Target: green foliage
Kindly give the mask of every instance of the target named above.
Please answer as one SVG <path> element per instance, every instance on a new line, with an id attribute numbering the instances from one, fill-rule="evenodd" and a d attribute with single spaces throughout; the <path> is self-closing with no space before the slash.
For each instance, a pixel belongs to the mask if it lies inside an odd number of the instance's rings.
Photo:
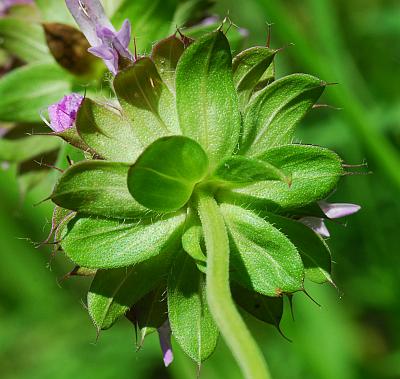
<path id="1" fill-rule="evenodd" d="M 292 143 L 294 128 L 316 102 L 326 84 L 310 75 L 294 74 L 275 81 L 273 60 L 277 50 L 261 47 L 245 50 L 233 59 L 230 46 L 222 27 L 193 41 L 177 34 L 155 44 L 150 57 L 143 56 L 118 73 L 113 82 L 116 108 L 85 99 L 78 113 L 76 126 L 60 136 L 85 151 L 88 160 L 73 165 L 64 172 L 51 195 L 53 203 L 77 213 L 62 231 L 61 247 L 69 258 L 78 266 L 97 271 L 88 296 L 89 312 L 98 330 L 110 328 L 120 316 L 126 314 L 140 332 L 140 345 L 148 333 L 158 328 L 168 318 L 174 336 L 185 353 L 199 364 L 211 355 L 215 348 L 220 330 L 248 378 L 266 378 L 261 357 L 236 309 L 234 302 L 258 319 L 279 327 L 283 309 L 282 295 L 303 291 L 305 277 L 319 284 L 330 280 L 330 253 L 324 241 L 295 218 L 305 216 L 333 191 L 343 173 L 342 161 L 334 152 L 320 147 Z M 167 280 L 167 315 L 163 296 Z"/>
<path id="2" fill-rule="evenodd" d="M 111 217 L 125 219 L 142 219 L 154 216 L 154 214 L 136 202 L 129 193 L 126 180 L 129 168 L 127 164 L 93 160 L 80 162 L 68 169 L 60 179 L 55 188 L 51 197 L 52 201 L 56 204 L 64 208 L 84 213 L 89 215 Z"/>
<path id="3" fill-rule="evenodd" d="M 221 2 L 219 8 L 223 17 L 229 7 L 234 23 L 250 28 L 250 39 L 261 45 L 265 42 L 265 13 L 273 24 L 272 43 L 276 47 L 293 41 L 295 45 L 279 56 L 278 74 L 305 69 L 329 81 L 340 81 L 340 86 L 327 90 L 322 101 L 344 109 L 340 113 L 319 109 L 306 119 L 307 128 L 297 128 L 295 137 L 298 142 L 325 145 L 339 152 L 347 163 L 361 163 L 367 156 L 373 175 L 347 177 L 333 197 L 339 201 L 346 198 L 363 205 L 363 211 L 348 223 L 347 228 L 337 223 L 329 223 L 332 237 L 328 240 L 335 258 L 335 280 L 345 295 L 339 302 L 337 292 L 328 286 L 318 286 L 306 282 L 306 289 L 323 306 L 319 309 L 302 294 L 294 296 L 295 324 L 286 308 L 281 327 L 295 342 L 289 345 L 270 328 L 251 319 L 246 319 L 267 357 L 274 379 L 301 378 L 302 374 L 323 379 L 339 378 L 387 379 L 399 374 L 398 301 L 395 290 L 399 285 L 397 243 L 398 207 L 395 201 L 398 190 L 393 188 L 385 175 L 389 161 L 380 160 L 386 150 L 379 141 L 389 141 L 394 150 L 399 141 L 396 129 L 398 114 L 398 84 L 396 52 L 398 37 L 398 11 L 393 4 L 371 1 L 367 3 L 308 0 L 300 3 L 251 0 L 244 6 L 238 2 Z M 113 332 L 103 333 L 95 348 L 89 342 L 95 338 L 82 308 L 77 302 L 88 281 L 84 278 L 72 278 L 59 289 L 54 278 L 70 270 L 60 257 L 53 263 L 52 272 L 46 269 L 47 258 L 18 237 L 29 236 L 41 240 L 43 220 L 49 217 L 47 202 L 38 207 L 24 206 L 18 219 L 11 217 L 19 206 L 12 173 L 1 171 L 0 186 L 1 195 L 2 265 L 0 284 L 2 324 L 0 362 L 3 379 L 68 378 L 77 372 L 86 378 L 102 379 L 117 376 L 122 379 L 168 377 L 176 379 L 196 377 L 196 369 L 182 353 L 178 344 L 174 344 L 175 361 L 168 371 L 163 369 L 156 335 L 146 339 L 146 346 L 136 360 L 132 347 L 134 333 L 130 325 L 122 322 Z M 225 377 L 242 379 L 242 375 L 225 345 L 220 342 L 215 354 L 201 369 L 201 377 L 209 379 Z M 63 8 L 59 3 L 45 0 L 50 20 L 58 17 L 56 11 Z M 28 203 L 41 201 L 46 195 L 42 192 L 28 195 Z M 393 159 L 394 175 L 398 175 L 398 164 Z M 22 334 L 20 325 L 30 325 Z M 140 34 L 138 40 L 146 39 L 146 35 Z M 303 209 L 297 215 L 306 215 Z M 363 125 L 364 135 L 358 125 Z"/>
<path id="4" fill-rule="evenodd" d="M 331 273 L 331 255 L 328 246 L 322 238 L 305 225 L 297 221 L 282 217 L 269 213 L 264 212 L 263 214 L 267 220 L 286 235 L 296 246 L 304 264 L 306 278 L 316 283 L 321 284 L 327 282 L 332 282 Z"/>
<path id="5" fill-rule="evenodd" d="M 154 62 L 161 77 L 164 82 L 168 87 L 172 93 L 175 93 L 175 73 L 178 62 L 185 49 L 183 41 L 174 35 L 160 41 L 153 46 L 151 57 Z"/>
<path id="6" fill-rule="evenodd" d="M 293 144 L 270 149 L 266 153 L 259 157 L 259 159 L 280 168 L 287 176 L 291 177 L 291 183 L 290 187 L 285 183 L 277 181 L 268 181 L 258 182 L 232 191 L 228 193 L 221 191 L 221 198 L 239 203 L 252 204 L 259 204 L 259 206 L 265 206 L 272 211 L 281 211 L 288 210 L 306 206 L 311 204 L 328 196 L 335 188 L 343 172 L 340 158 L 330 150 L 314 146 L 297 145 Z"/>
<path id="7" fill-rule="evenodd" d="M 199 272 L 192 258 L 184 253 L 178 255 L 168 280 L 168 314 L 173 334 L 180 345 L 186 354 L 199 364 L 210 356 L 213 352 L 216 346 L 218 337 L 218 330 L 213 320 L 207 304 L 205 284 L 205 275 Z"/>
<path id="8" fill-rule="evenodd" d="M 40 114 L 46 115 L 46 110 L 49 105 L 58 101 L 65 95 L 73 91 L 95 94 L 102 100 L 112 92 L 112 86 L 105 77 L 104 64 L 86 50 L 91 46 L 82 33 L 73 26 L 74 22 L 64 2 L 59 2 L 52 0 L 39 0 L 31 4 L 14 6 L 0 21 L 0 36 L 1 42 L 0 65 L 5 68 L 5 75 L 0 81 L 0 121 L 13 122 L 33 122 L 44 126 Z M 212 5 L 209 1 L 154 1 L 150 7 L 147 1 L 113 0 L 103 0 L 102 5 L 116 27 L 121 26 L 123 19 L 128 18 L 133 26 L 133 35 L 137 36 L 135 47 L 132 40 L 131 51 L 137 46 L 139 52 L 149 51 L 155 41 L 168 35 L 169 31 L 176 32 L 176 21 L 181 26 L 197 24 L 206 16 L 208 8 Z M 112 160 L 134 162 L 143 147 L 138 136 L 132 136 L 130 132 L 117 117 L 107 124 L 107 131 L 114 126 L 111 136 L 106 132 L 103 115 L 108 111 L 94 106 L 89 109 L 89 99 L 86 103 L 85 124 L 82 128 L 82 137 L 101 157 Z M 31 168 L 28 172 L 20 171 L 21 192 L 38 184 L 46 177 L 44 169 L 38 174 Z M 75 135 L 59 135 L 75 146 L 83 149 L 82 139 Z M 24 151 L 15 150 L 15 155 L 23 155 Z M 114 140 L 114 146 L 109 145 L 109 139 Z M 46 148 L 38 152 L 46 155 Z M 138 149 L 132 148 L 132 144 L 139 145 Z M 168 107 L 174 100 L 169 98 Z M 24 62 L 29 64 L 19 69 Z M 38 62 L 47 64 L 37 66 Z M 150 138 L 145 145 L 154 140 Z M 170 116 L 176 119 L 176 114 Z M 97 121 L 102 117 L 102 123 Z M 130 144 L 131 150 L 126 149 Z M 113 119 L 109 114 L 108 119 Z"/>
<path id="9" fill-rule="evenodd" d="M 0 79 L 0 120 L 12 122 L 40 122 L 40 111 L 45 108 L 50 104 L 54 103 L 67 93 L 71 92 L 71 78 L 69 74 L 55 64 L 51 63 L 35 63 L 16 69 Z"/>
<path id="10" fill-rule="evenodd" d="M 174 102 L 174 97 L 162 80 L 153 61 L 149 57 L 145 57 L 138 60 L 131 66 L 117 75 L 114 80 L 114 88 L 123 109 L 126 115 L 129 119 L 142 144 L 147 145 L 162 136 L 179 133 L 179 130 Z"/>
<path id="11" fill-rule="evenodd" d="M 274 80 L 274 74 L 270 74 L 273 67 L 273 61 L 277 50 L 273 50 L 266 47 L 252 47 L 241 52 L 234 57 L 232 65 L 234 82 L 238 93 L 240 107 L 243 110 L 254 93 L 259 87 L 268 84 Z M 268 75 L 268 79 L 265 75 Z"/>
<path id="12" fill-rule="evenodd" d="M 255 182 L 261 181 L 274 180 L 272 181 L 280 180 L 290 185 L 291 178 L 285 174 L 282 170 L 265 161 L 250 158 L 242 156 L 233 156 L 222 161 L 222 163 L 215 169 L 213 176 L 216 180 L 220 180 L 225 185 L 229 187 L 238 187 Z"/>
<path id="13" fill-rule="evenodd" d="M 0 139 L 0 160 L 11 162 L 22 162 L 36 157 L 41 154 L 45 154 L 57 149 L 60 145 L 60 141 L 54 138 L 50 138 L 49 136 L 40 136 L 34 135 L 16 139 L 6 139 L 4 138 Z"/>
<path id="14" fill-rule="evenodd" d="M 233 82 L 232 73 L 231 53 L 228 41 L 220 30 L 206 35 L 198 40 L 185 51 L 178 64 L 176 72 L 176 88 L 177 104 L 180 126 L 183 134 L 199 142 L 207 153 L 212 167 L 216 165 L 222 158 L 230 156 L 236 148 L 240 129 L 240 115 L 237 100 L 237 96 Z"/>
<path id="15" fill-rule="evenodd" d="M 139 301 L 142 297 L 157 287 L 165 279 L 165 273 L 170 268 L 173 249 L 145 261 L 126 268 L 119 268 L 107 270 L 98 270 L 91 285 L 88 295 L 88 311 L 94 323 L 98 329 L 108 329 L 114 324 L 116 320 L 127 312 L 129 308 Z"/>
<path id="16" fill-rule="evenodd" d="M 285 235 L 257 215 L 240 207 L 222 204 L 221 208 L 229 233 L 231 241 L 232 264 L 232 278 L 248 288 L 267 296 L 279 296 L 284 293 L 291 293 L 303 289 L 304 269 L 300 256 L 296 248 Z"/>
<path id="17" fill-rule="evenodd" d="M 283 314 L 283 297 L 268 297 L 247 289 L 233 282 L 231 287 L 232 295 L 238 305 L 254 317 L 266 323 L 274 325 L 278 328 Z"/>
<path id="18" fill-rule="evenodd" d="M 319 79 L 309 75 L 301 74 L 293 74 L 280 79 L 276 81 L 258 93 L 251 101 L 246 108 L 244 112 L 243 130 L 241 140 L 241 152 L 252 156 L 256 156 L 262 154 L 268 149 L 292 142 L 295 125 L 299 122 L 316 102 L 322 93 L 326 84 Z"/>
<path id="19" fill-rule="evenodd" d="M 165 251 L 176 247 L 179 233 L 184 219 L 184 215 L 178 214 L 152 222 L 148 220 L 131 221 L 108 219 L 97 219 L 86 217 L 76 217 L 70 224 L 70 228 L 63 239 L 61 245 L 68 257 L 78 265 L 90 268 L 109 268 L 129 266 L 141 262 Z"/>
<path id="20" fill-rule="evenodd" d="M 207 258 L 206 257 L 203 250 L 204 241 L 203 230 L 199 217 L 191 210 L 185 224 L 185 228 L 184 232 L 182 236 L 182 246 L 185 252 L 189 254 L 196 262 L 200 270 L 204 272 Z"/>
<path id="21" fill-rule="evenodd" d="M 103 158 L 108 160 L 122 162 L 128 162 L 133 163 L 140 153 L 142 147 L 130 124 L 116 111 L 101 105 L 87 98 L 83 102 L 78 112 L 76 123 L 76 128 L 83 141 L 94 151 Z"/>
<path id="22" fill-rule="evenodd" d="M 42 28 L 39 24 L 29 23 L 23 20 L 15 18 L 2 18 L 0 21 L 0 37 L 2 40 L 2 47 L 22 60 L 29 63 L 32 62 L 51 60 L 44 36 Z"/>
<path id="23" fill-rule="evenodd" d="M 195 185 L 203 179 L 207 173 L 208 167 L 208 160 L 207 156 L 199 144 L 189 138 L 180 136 L 166 137 L 157 140 L 146 149 L 130 169 L 128 175 L 128 188 L 133 197 L 141 204 L 148 208 L 156 211 L 167 212 L 176 211 L 185 205 L 191 196 Z M 158 157 L 164 157 L 160 161 Z"/>
<path id="24" fill-rule="evenodd" d="M 166 287 L 165 283 L 163 283 L 154 290 L 148 293 L 137 302 L 135 304 L 128 313 L 127 317 L 134 323 L 136 330 L 139 330 L 139 337 L 137 343 L 139 349 L 144 342 L 145 337 L 160 327 L 167 319 L 168 311 L 166 297 Z"/>

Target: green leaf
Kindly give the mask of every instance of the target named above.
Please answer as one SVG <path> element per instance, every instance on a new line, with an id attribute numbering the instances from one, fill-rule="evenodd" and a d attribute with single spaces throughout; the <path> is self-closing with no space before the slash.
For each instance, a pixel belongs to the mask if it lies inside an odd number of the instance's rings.
<path id="1" fill-rule="evenodd" d="M 88 295 L 88 307 L 89 313 L 94 323 L 98 329 L 109 329 L 119 317 L 123 315 L 136 303 L 145 295 L 157 287 L 161 282 L 166 280 L 166 275 L 170 267 L 172 257 L 174 254 L 174 250 L 169 250 L 155 257 L 130 267 L 124 268 L 105 270 L 98 270 L 92 283 Z"/>
<path id="2" fill-rule="evenodd" d="M 240 153 L 252 156 L 256 156 L 261 154 L 270 148 L 286 144 L 291 143 L 293 138 L 294 128 L 316 102 L 324 90 L 326 83 L 312 76 L 303 74 L 293 74 L 280 79 L 269 85 L 255 96 L 248 105 L 245 110 L 242 135 L 240 143 Z"/>
<path id="3" fill-rule="evenodd" d="M 153 47 L 151 57 L 154 62 L 161 77 L 164 82 L 172 93 L 175 93 L 175 73 L 178 62 L 180 58 L 184 51 L 184 45 L 182 41 L 174 35 L 157 42 Z"/>
<path id="4" fill-rule="evenodd" d="M 183 250 L 191 256 L 196 262 L 198 268 L 201 272 L 206 273 L 206 262 L 207 258 L 204 252 L 205 250 L 203 230 L 200 220 L 196 213 L 191 209 L 189 209 L 188 217 L 187 217 L 185 225 L 185 229 L 182 236 L 182 244 Z"/>
<path id="5" fill-rule="evenodd" d="M 290 184 L 291 180 L 290 176 L 287 176 L 283 171 L 267 162 L 242 156 L 234 156 L 224 160 L 217 168 L 212 175 L 212 180 L 222 181 L 223 184 L 230 187 L 239 187 L 259 181 L 274 180 L 278 180 Z"/>
<path id="6" fill-rule="evenodd" d="M 232 259 L 232 278 L 243 286 L 267 296 L 279 296 L 283 293 L 291 293 L 303 289 L 304 269 L 301 258 L 293 244 L 278 230 L 269 223 L 252 212 L 236 206 L 226 204 L 222 204 L 221 209 L 230 235 Z"/>
<path id="7" fill-rule="evenodd" d="M 241 52 L 234 57 L 232 65 L 234 82 L 235 82 L 235 86 L 238 93 L 240 108 L 244 109 L 248 102 L 255 88 L 259 81 L 271 66 L 272 66 L 275 55 L 277 51 L 266 47 L 255 46 L 257 47 L 252 47 Z"/>
<path id="8" fill-rule="evenodd" d="M 64 172 L 56 186 L 51 197 L 52 201 L 59 206 L 86 214 L 125 219 L 139 219 L 153 217 L 154 213 L 145 208 L 136 202 L 129 193 L 127 185 L 128 165 L 121 163 L 94 160 L 80 162 L 72 166 Z"/>
<path id="9" fill-rule="evenodd" d="M 176 87 L 177 105 L 180 124 L 183 134 L 194 139 L 202 145 L 209 157 L 211 166 L 215 166 L 222 159 L 231 155 L 237 146 L 241 121 L 237 97 L 232 76 L 232 59 L 229 44 L 225 36 L 220 30 L 206 35 L 193 43 L 184 52 L 178 64 L 176 72 Z"/>
<path id="10" fill-rule="evenodd" d="M 172 332 L 177 341 L 186 354 L 199 364 L 210 356 L 215 349 L 218 337 L 218 330 L 213 320 L 207 304 L 205 284 L 205 275 L 198 270 L 192 258 L 185 253 L 181 252 L 177 257 L 173 265 L 168 282 L 168 301 L 169 319 Z"/>
<path id="11" fill-rule="evenodd" d="M 102 157 L 108 160 L 122 162 L 128 162 L 133 163 L 142 151 L 143 148 L 135 134 L 131 125 L 119 114 L 114 110 L 99 104 L 87 98 L 85 98 L 81 105 L 77 115 L 76 126 L 79 134 L 85 143 L 95 151 Z"/>
<path id="12" fill-rule="evenodd" d="M 33 135 L 15 139 L 8 139 L 0 138 L 0 160 L 2 161 L 15 162 L 20 163 L 27 160 L 44 155 L 59 148 L 61 144 L 59 139 L 51 136 L 45 136 Z M 0 107 L 1 105 L 1 99 L 0 101 Z"/>
<path id="13" fill-rule="evenodd" d="M 139 340 L 137 343 L 139 349 L 143 344 L 144 340 L 147 335 L 157 330 L 166 320 L 168 316 L 168 310 L 166 298 L 166 287 L 164 282 L 159 287 L 147 294 L 137 302 L 134 305 L 127 316 L 139 330 Z"/>
<path id="14" fill-rule="evenodd" d="M 329 248 L 323 239 L 316 233 L 308 227 L 300 222 L 266 212 L 262 212 L 261 214 L 266 217 L 267 221 L 271 223 L 289 238 L 298 250 L 303 262 L 305 270 L 305 277 L 313 282 L 321 284 L 327 282 L 332 282 L 331 274 L 331 254 Z"/>
<path id="15" fill-rule="evenodd" d="M 283 313 L 283 297 L 268 297 L 247 289 L 233 282 L 231 285 L 232 296 L 237 304 L 251 315 L 260 320 L 269 324 L 275 325 L 279 330 L 279 326 Z"/>
<path id="16" fill-rule="evenodd" d="M 145 145 L 149 144 L 160 137 L 173 134 L 181 134 L 178 124 L 174 97 L 168 88 L 163 82 L 152 60 L 147 57 L 139 59 L 125 70 L 119 72 L 114 80 L 114 89 L 126 116 L 131 122 L 135 132 L 140 141 Z"/>
<path id="17" fill-rule="evenodd" d="M 14 122 L 42 122 L 40 116 L 40 111 L 47 108 L 49 105 L 58 101 L 66 94 L 71 92 L 70 75 L 56 64 L 46 63 L 35 63 L 18 68 L 1 78 L 0 83 L 0 120 Z"/>
<path id="18" fill-rule="evenodd" d="M 257 96 L 258 93 L 275 80 L 275 65 L 274 61 L 273 61 L 266 71 L 263 74 L 255 86 L 252 95 L 252 97 Z"/>
<path id="19" fill-rule="evenodd" d="M 43 31 L 40 25 L 29 21 L 10 17 L 0 19 L 0 31 L 1 47 L 22 60 L 26 62 L 45 61 L 52 61 L 52 59 L 46 44 Z"/>
<path id="20" fill-rule="evenodd" d="M 208 165 L 208 160 L 206 154 L 198 143 L 186 137 L 180 136 L 162 137 L 150 145 L 142 154 L 130 169 L 128 175 L 128 188 L 133 197 L 141 204 L 150 209 L 163 212 L 167 212 L 176 210 L 184 206 L 191 196 L 193 190 L 195 185 L 202 180 L 207 173 Z"/>
<path id="21" fill-rule="evenodd" d="M 97 219 L 82 217 L 77 217 L 69 224 L 69 228 L 61 243 L 63 249 L 69 258 L 78 265 L 90 268 L 110 268 L 123 267 L 139 263 L 168 250 L 178 248 L 180 244 L 181 229 L 185 219 L 185 214 L 179 213 L 165 218 L 154 220 L 133 221 L 106 219 Z"/>
<path id="22" fill-rule="evenodd" d="M 267 151 L 263 156 L 259 156 L 258 159 L 269 163 L 281 169 L 287 176 L 291 176 L 292 182 L 289 188 L 286 183 L 275 181 L 269 181 L 259 182 L 237 189 L 233 189 L 230 193 L 226 191 L 219 194 L 221 200 L 250 206 L 257 205 L 257 207 L 268 207 L 269 211 L 279 212 L 292 209 L 303 207 L 325 198 L 334 190 L 343 172 L 340 157 L 330 150 L 315 146 L 294 144 L 278 147 Z"/>

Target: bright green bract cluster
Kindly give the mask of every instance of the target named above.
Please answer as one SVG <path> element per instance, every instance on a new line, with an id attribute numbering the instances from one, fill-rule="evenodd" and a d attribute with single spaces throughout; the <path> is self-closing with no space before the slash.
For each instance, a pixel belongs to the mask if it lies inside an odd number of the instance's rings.
<path id="1" fill-rule="evenodd" d="M 144 336 L 152 328 L 159 327 L 168 317 L 175 340 L 191 358 L 200 363 L 214 351 L 219 328 L 229 344 L 230 338 L 208 296 L 214 295 L 213 278 L 209 279 L 218 266 L 218 247 L 210 259 L 210 248 L 221 246 L 229 239 L 230 285 L 234 301 L 243 309 L 263 321 L 279 326 L 283 305 L 282 295 L 304 290 L 304 278 L 319 283 L 330 281 L 330 252 L 324 241 L 308 227 L 297 221 L 302 215 L 320 215 L 315 204 L 333 192 L 343 172 L 341 159 L 332 151 L 316 146 L 293 144 L 294 129 L 299 120 L 310 110 L 324 90 L 325 83 L 310 75 L 294 74 L 275 81 L 272 61 L 277 51 L 264 47 L 249 48 L 232 59 L 229 43 L 222 31 L 215 31 L 200 38 L 187 47 L 174 35 L 154 45 L 151 57 L 143 57 L 116 76 L 113 85 L 121 109 L 109 108 L 86 98 L 78 114 L 75 129 L 69 132 L 75 145 L 92 154 L 92 158 L 74 165 L 64 172 L 50 198 L 68 214 L 72 209 L 76 217 L 60 226 L 61 246 L 68 257 L 80 267 L 97 270 L 88 295 L 88 309 L 97 329 L 107 329 L 129 310 L 140 308 L 142 322 L 138 324 Z M 213 214 L 204 211 L 210 203 Z"/>

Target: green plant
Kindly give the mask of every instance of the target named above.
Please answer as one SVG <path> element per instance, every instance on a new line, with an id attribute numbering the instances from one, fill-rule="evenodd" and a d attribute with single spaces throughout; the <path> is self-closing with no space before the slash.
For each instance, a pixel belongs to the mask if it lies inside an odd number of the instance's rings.
<path id="1" fill-rule="evenodd" d="M 95 275 L 88 295 L 88 311 L 98 330 L 108 329 L 125 314 L 140 332 L 141 343 L 149 332 L 158 330 L 166 366 L 173 360 L 169 339 L 171 332 L 186 354 L 199 364 L 212 354 L 220 332 L 239 364 L 246 378 L 269 378 L 268 367 L 237 309 L 237 305 L 261 320 L 279 327 L 283 309 L 283 296 L 304 290 L 304 278 L 317 283 L 332 282 L 330 252 L 321 235 L 327 235 L 324 219 L 343 217 L 356 212 L 360 207 L 350 204 L 330 204 L 325 201 L 345 173 L 339 156 L 326 148 L 292 143 L 295 126 L 314 105 L 327 84 L 311 75 L 293 74 L 275 81 L 273 59 L 277 51 L 266 47 L 254 47 L 241 52 L 233 58 L 224 25 L 194 41 L 178 33 L 155 43 L 150 56 L 137 57 L 121 51 L 119 43 L 131 39 L 103 25 L 94 48 L 106 60 L 114 54 L 116 59 L 111 67 L 116 74 L 112 84 L 116 97 L 113 106 L 101 104 L 89 99 L 71 95 L 55 106 L 51 122 L 54 133 L 82 150 L 87 159 L 68 168 L 60 178 L 50 198 L 56 205 L 53 220 L 54 241 L 77 266 L 74 274 Z"/>
<path id="2" fill-rule="evenodd" d="M 106 66 L 87 51 L 90 46 L 83 33 L 78 30 L 66 6 L 58 0 L 18 1 L 10 1 L 4 3 L 5 13 L 0 15 L 0 30 L 1 48 L 9 59 L 13 58 L 13 66 L 5 59 L 5 71 L 0 80 L 0 161 L 18 166 L 22 195 L 45 179 L 50 171 L 48 165 L 53 165 L 59 159 L 65 159 L 65 153 L 60 140 L 49 141 L 47 137 L 41 135 L 47 107 L 72 91 L 82 95 L 86 93 L 100 101 L 105 101 L 110 96 L 109 77 L 110 73 L 105 70 Z M 213 2 L 208 0 L 166 1 L 153 1 L 150 7 L 146 1 L 117 0 L 119 1 L 103 1 L 106 13 L 116 27 L 121 28 L 124 19 L 131 20 L 133 27 L 132 32 L 137 36 L 134 48 L 134 40 L 128 41 L 131 50 L 135 49 L 138 54 L 149 52 L 153 42 L 181 27 L 187 36 L 196 36 L 218 26 L 219 20 L 208 18 Z M 240 44 L 242 39 L 239 33 L 231 35 L 234 43 Z M 36 140 L 34 149 L 28 148 Z M 35 134 L 34 139 L 30 138 L 28 134 Z M 211 22 L 203 23 L 204 18 Z"/>

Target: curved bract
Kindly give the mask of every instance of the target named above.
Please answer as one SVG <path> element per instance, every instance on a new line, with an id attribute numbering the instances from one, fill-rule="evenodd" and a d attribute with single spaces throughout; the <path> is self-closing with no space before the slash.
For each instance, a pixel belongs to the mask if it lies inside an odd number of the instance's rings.
<path id="1" fill-rule="evenodd" d="M 63 227 L 61 246 L 77 265 L 98 270 L 89 293 L 88 309 L 98 329 L 106 329 L 129 310 L 128 317 L 139 325 L 143 339 L 149 329 L 168 327 L 167 316 L 172 333 L 184 351 L 199 364 L 214 351 L 219 331 L 248 379 L 264 379 L 270 376 L 261 354 L 237 310 L 237 304 L 255 317 L 278 328 L 282 313 L 282 296 L 305 290 L 305 278 L 318 283 L 331 282 L 329 249 L 323 239 L 298 220 L 312 210 L 335 189 L 343 172 L 341 159 L 334 152 L 321 147 L 291 143 L 295 127 L 324 91 L 324 82 L 309 75 L 295 74 L 274 81 L 273 61 L 276 51 L 261 47 L 245 50 L 232 60 L 230 45 L 223 31 L 219 29 L 193 41 L 175 35 L 155 43 L 151 56 L 138 58 L 113 79 L 118 112 L 86 99 L 77 117 L 77 135 L 92 153 L 92 159 L 74 165 L 62 175 L 51 197 L 58 206 L 76 212 L 75 218 Z M 167 297 L 163 306 L 151 307 L 161 294 Z M 143 315 L 135 319 L 139 306 L 144 308 Z"/>

